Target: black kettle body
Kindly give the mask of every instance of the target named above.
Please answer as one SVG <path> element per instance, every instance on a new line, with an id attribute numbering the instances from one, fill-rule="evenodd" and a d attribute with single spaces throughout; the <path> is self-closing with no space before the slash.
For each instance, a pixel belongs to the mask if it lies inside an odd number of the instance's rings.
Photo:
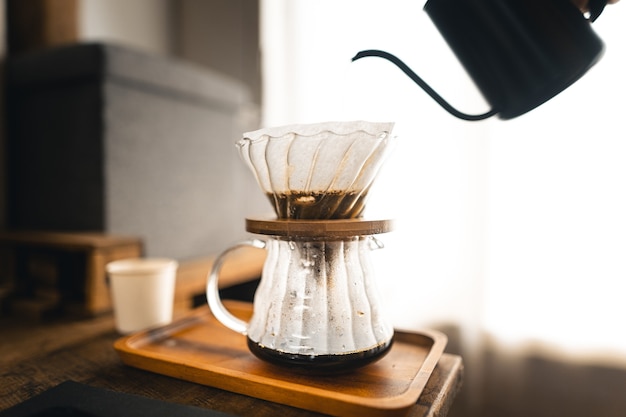
<path id="1" fill-rule="evenodd" d="M 399 67 L 454 116 L 467 120 L 481 120 L 496 114 L 502 119 L 510 119 L 528 112 L 556 95 L 576 81 L 601 58 L 605 45 L 591 28 L 590 21 L 568 0 L 427 0 L 424 9 L 492 108 L 489 112 L 479 115 L 468 115 L 453 108 L 397 57 L 383 51 L 369 50 L 360 52 L 352 60 L 368 56 L 376 56 L 390 60 Z"/>

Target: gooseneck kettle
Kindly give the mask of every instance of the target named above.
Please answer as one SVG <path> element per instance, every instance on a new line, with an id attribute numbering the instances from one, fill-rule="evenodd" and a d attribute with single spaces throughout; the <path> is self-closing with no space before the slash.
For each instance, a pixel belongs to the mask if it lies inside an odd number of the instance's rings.
<path id="1" fill-rule="evenodd" d="M 471 121 L 483 120 L 495 115 L 504 120 L 517 117 L 535 108 L 561 92 L 585 74 L 603 56 L 604 44 L 591 27 L 591 22 L 597 18 L 606 4 L 607 0 L 591 0 L 589 6 L 590 12 L 588 18 L 569 0 L 427 0 L 424 9 L 491 107 L 491 111 L 476 115 L 466 114 L 454 108 L 401 60 L 388 52 L 377 50 L 363 50 L 353 57 L 353 61 L 366 57 L 379 57 L 390 61 L 397 66 L 447 111 L 458 118 Z"/>

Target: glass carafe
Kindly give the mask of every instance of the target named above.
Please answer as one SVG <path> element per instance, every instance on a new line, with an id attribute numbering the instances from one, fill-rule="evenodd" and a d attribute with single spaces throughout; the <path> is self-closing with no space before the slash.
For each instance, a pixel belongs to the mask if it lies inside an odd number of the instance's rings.
<path id="1" fill-rule="evenodd" d="M 278 365 L 318 372 L 347 370 L 362 366 L 382 357 L 392 344 L 393 328 L 385 317 L 376 285 L 374 270 L 369 253 L 383 245 L 373 236 L 350 236 L 325 238 L 272 236 L 266 239 L 243 242 L 226 251 L 217 259 L 208 282 L 207 297 L 215 316 L 226 326 L 247 336 L 249 349 L 258 357 Z M 261 280 L 254 297 L 254 312 L 249 324 L 236 318 L 225 309 L 220 300 L 217 285 L 219 272 L 227 254 L 242 245 L 250 245 L 268 250 Z"/>
<path id="2" fill-rule="evenodd" d="M 391 222 L 384 220 L 364 220 L 363 214 L 369 190 L 394 141 L 390 134 L 394 124 L 356 121 L 283 126 L 246 133 L 237 145 L 241 155 L 272 204 L 277 218 L 269 219 L 246 219 L 246 231 L 265 236 L 264 240 L 245 241 L 228 249 L 217 257 L 207 283 L 207 301 L 216 318 L 226 326 L 247 336 L 249 348 L 259 358 L 294 369 L 323 372 L 353 369 L 382 357 L 392 344 L 393 328 L 385 319 L 376 289 L 370 252 L 379 246 L 373 235 L 389 231 Z M 219 297 L 218 285 L 219 273 L 228 253 L 242 245 L 265 248 L 267 252 L 260 283 L 254 298 L 253 315 L 249 323 L 232 316 L 224 307 Z"/>

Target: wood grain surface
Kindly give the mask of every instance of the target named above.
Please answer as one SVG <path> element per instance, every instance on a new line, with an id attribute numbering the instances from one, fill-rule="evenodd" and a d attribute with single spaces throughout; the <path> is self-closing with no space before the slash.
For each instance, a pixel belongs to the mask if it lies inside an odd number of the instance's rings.
<path id="1" fill-rule="evenodd" d="M 1 337 L 0 342 L 0 411 L 13 406 L 67 380 L 72 380 L 90 385 L 177 403 L 199 406 L 241 416 L 274 416 L 313 417 L 321 414 L 211 387 L 138 369 L 124 364 L 112 344 L 122 336 L 115 331 L 112 317 L 108 316 L 89 320 L 59 322 L 46 324 L 12 318 L 0 318 Z M 407 415 L 419 417 L 445 416 L 461 386 L 463 370 L 461 357 L 443 353 L 416 404 L 407 410 Z"/>

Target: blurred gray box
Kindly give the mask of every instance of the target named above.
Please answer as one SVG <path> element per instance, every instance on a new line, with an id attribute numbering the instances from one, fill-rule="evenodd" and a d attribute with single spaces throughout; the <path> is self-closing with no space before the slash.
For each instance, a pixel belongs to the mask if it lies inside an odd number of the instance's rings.
<path id="1" fill-rule="evenodd" d="M 240 83 L 225 76 L 178 61 L 107 44 L 78 44 L 34 53 L 7 60 L 7 84 L 8 228 L 14 230 L 98 231 L 138 236 L 144 240 L 146 256 L 167 256 L 179 259 L 201 257 L 220 251 L 244 235 L 244 216 L 269 210 L 259 188 L 238 154 L 234 144 L 250 126 L 245 126 L 245 115 L 250 106 L 248 90 Z"/>

